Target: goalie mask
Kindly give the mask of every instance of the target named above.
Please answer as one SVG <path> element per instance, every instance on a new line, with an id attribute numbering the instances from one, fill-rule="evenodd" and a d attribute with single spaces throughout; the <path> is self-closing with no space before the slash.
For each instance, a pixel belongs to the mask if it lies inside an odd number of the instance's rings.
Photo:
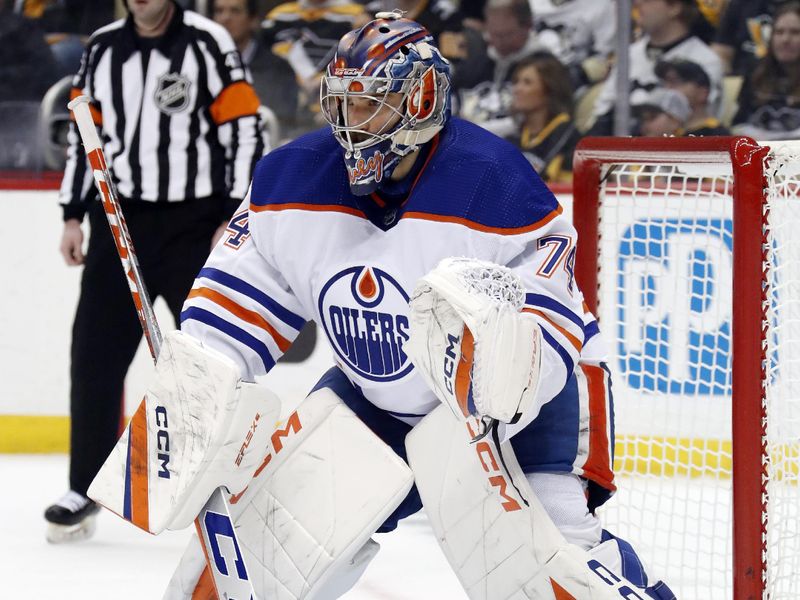
<path id="1" fill-rule="evenodd" d="M 389 178 L 401 159 L 427 142 L 445 125 L 450 113 L 450 66 L 432 43 L 432 37 L 424 27 L 395 13 L 378 13 L 377 19 L 345 35 L 338 44 L 335 56 L 328 66 L 322 79 L 320 92 L 322 112 L 344 150 L 351 190 L 355 195 L 366 195 L 376 190 L 381 182 Z"/>

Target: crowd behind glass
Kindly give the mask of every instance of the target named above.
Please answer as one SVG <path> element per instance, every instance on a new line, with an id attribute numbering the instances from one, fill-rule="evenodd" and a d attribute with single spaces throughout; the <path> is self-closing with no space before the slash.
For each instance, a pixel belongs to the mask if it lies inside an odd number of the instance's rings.
<path id="1" fill-rule="evenodd" d="M 518 146 L 543 178 L 550 182 L 570 182 L 572 149 L 583 135 L 612 135 L 616 92 L 616 8 L 614 0 L 451 0 L 303 0 L 281 3 L 273 0 L 183 0 L 178 3 L 214 19 L 229 31 L 250 71 L 275 146 L 324 124 L 318 110 L 319 77 L 342 34 L 370 20 L 376 11 L 397 9 L 426 26 L 453 67 L 454 114 L 477 123 Z M 631 39 L 627 59 L 634 134 L 651 136 L 744 134 L 760 140 L 800 138 L 800 2 L 789 0 L 632 0 Z M 122 0 L 0 0 L 0 170 L 21 169 L 32 171 L 62 168 L 68 118 L 66 107 L 72 75 L 76 72 L 84 44 L 94 30 L 126 14 Z"/>

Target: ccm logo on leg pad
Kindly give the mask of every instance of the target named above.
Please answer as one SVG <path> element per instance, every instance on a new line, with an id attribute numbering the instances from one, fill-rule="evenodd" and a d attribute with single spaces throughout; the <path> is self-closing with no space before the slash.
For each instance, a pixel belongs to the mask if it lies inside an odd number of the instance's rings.
<path id="1" fill-rule="evenodd" d="M 487 478 L 492 486 L 498 488 L 498 494 L 502 498 L 501 505 L 506 512 L 521 510 L 521 507 L 518 501 L 507 493 L 509 487 L 513 488 L 513 484 L 510 484 L 510 479 L 507 474 L 500 466 L 494 455 L 493 445 L 486 441 L 482 441 L 473 445 L 483 470 L 491 475 Z M 476 433 L 468 420 L 466 426 L 471 439 L 476 438 Z"/>
<path id="2" fill-rule="evenodd" d="M 158 473 L 158 477 L 166 479 L 170 479 L 170 472 L 168 468 L 170 447 L 169 439 L 167 409 L 162 406 L 157 406 L 155 410 L 155 418 L 156 426 L 159 428 L 156 435 L 157 459 L 160 464 Z"/>

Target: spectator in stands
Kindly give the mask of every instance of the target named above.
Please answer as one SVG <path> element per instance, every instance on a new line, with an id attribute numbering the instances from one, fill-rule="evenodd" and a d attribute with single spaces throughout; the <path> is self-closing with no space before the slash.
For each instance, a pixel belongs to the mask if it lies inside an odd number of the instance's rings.
<path id="1" fill-rule="evenodd" d="M 560 50 L 556 57 L 569 68 L 575 89 L 602 81 L 608 74 L 610 66 L 610 58 L 615 52 L 616 17 L 614 3 L 610 0 L 530 0 L 534 19 L 534 27 L 542 44 Z"/>
<path id="2" fill-rule="evenodd" d="M 734 133 L 753 136 L 757 139 L 789 139 L 800 138 L 800 2 L 791 1 L 784 4 L 775 13 L 772 32 L 766 56 L 758 62 L 754 70 L 746 77 L 739 96 L 739 109 L 733 120 Z"/>
<path id="3" fill-rule="evenodd" d="M 686 97 L 678 90 L 663 88 L 657 88 L 641 97 L 639 102 L 633 105 L 634 113 L 639 122 L 639 131 L 641 135 L 655 137 L 680 135 L 691 113 L 690 105 Z"/>
<path id="4" fill-rule="evenodd" d="M 689 33 L 697 15 L 697 7 L 694 0 L 634 0 L 637 16 L 637 22 L 643 35 L 630 46 L 629 57 L 630 104 L 639 104 L 640 95 L 658 85 L 658 78 L 655 73 L 655 65 L 659 60 L 688 59 L 698 63 L 708 75 L 711 83 L 710 98 L 713 113 L 717 114 L 720 108 L 721 98 L 722 66 L 719 57 L 701 40 Z M 608 135 L 612 134 L 614 108 L 616 97 L 616 69 L 612 69 L 611 73 L 595 103 L 594 112 L 595 123 L 590 130 L 591 135 Z"/>
<path id="5" fill-rule="evenodd" d="M 474 28 L 479 30 L 482 29 L 484 10 L 485 10 L 486 0 L 460 0 L 458 4 L 459 10 L 464 18 L 464 24 L 465 26 Z"/>
<path id="6" fill-rule="evenodd" d="M 283 135 L 292 136 L 297 125 L 298 99 L 299 91 L 294 71 L 285 59 L 274 54 L 270 48 L 266 47 L 256 34 L 259 26 L 258 7 L 258 0 L 211 0 L 209 8 L 212 18 L 226 28 L 235 42 L 245 64 L 248 68 L 261 103 L 271 109 L 278 121 Z"/>
<path id="7" fill-rule="evenodd" d="M 711 113 L 709 101 L 711 84 L 708 75 L 701 66 L 692 61 L 681 59 L 677 59 L 670 61 L 662 61 L 657 64 L 655 71 L 663 86 L 681 92 L 687 99 L 692 110 L 681 135 L 707 136 L 718 135 L 730 135 L 730 130 L 726 127 Z"/>
<path id="8" fill-rule="evenodd" d="M 488 0 L 485 10 L 485 44 L 464 60 L 455 62 L 453 81 L 453 86 L 458 94 L 459 114 L 465 118 L 482 125 L 488 122 L 508 117 L 511 97 L 511 86 L 510 79 L 513 68 L 518 61 L 536 51 L 549 50 L 541 45 L 533 29 L 533 16 L 527 0 Z M 506 132 L 494 130 L 501 136 Z"/>
<path id="9" fill-rule="evenodd" d="M 45 39 L 43 30 L 36 21 L 12 12 L 12 0 L 0 0 L 0 102 L 9 101 L 40 101 L 47 90 L 58 78 L 58 65 Z"/>
<path id="10" fill-rule="evenodd" d="M 698 15 L 692 28 L 691 33 L 701 39 L 708 44 L 712 44 L 716 36 L 722 15 L 729 1 L 730 0 L 695 0 L 698 10 Z"/>
<path id="11" fill-rule="evenodd" d="M 569 72 L 561 62 L 550 53 L 540 52 L 525 58 L 518 62 L 512 74 L 512 92 L 511 111 L 517 124 L 516 132 L 506 138 L 520 149 L 545 182 L 571 182 L 572 154 L 580 136 L 572 121 L 573 101 L 572 85 Z"/>
<path id="12" fill-rule="evenodd" d="M 752 71 L 758 61 L 766 56 L 775 10 L 786 0 L 731 0 L 720 21 L 713 47 L 722 60 L 724 73 L 743 76 Z"/>
<path id="13" fill-rule="evenodd" d="M 36 20 L 45 32 L 47 41 L 58 65 L 58 76 L 73 75 L 78 69 L 85 44 L 90 34 L 97 29 L 112 22 L 115 18 L 114 0 L 17 0 L 14 4 L 17 12 L 28 18 Z"/>
<path id="14" fill-rule="evenodd" d="M 339 39 L 346 33 L 363 24 L 369 19 L 362 5 L 348 0 L 301 0 L 280 4 L 270 11 L 261 26 L 262 43 L 277 55 L 286 59 L 292 68 L 301 88 L 300 113 L 298 120 L 298 133 L 320 126 L 323 120 L 316 120 L 319 113 L 319 82 L 321 74 L 333 55 Z"/>

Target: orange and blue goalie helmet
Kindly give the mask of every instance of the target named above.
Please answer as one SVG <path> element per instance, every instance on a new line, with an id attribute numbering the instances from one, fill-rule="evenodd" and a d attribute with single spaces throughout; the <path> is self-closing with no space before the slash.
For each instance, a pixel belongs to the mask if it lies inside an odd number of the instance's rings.
<path id="1" fill-rule="evenodd" d="M 342 37 L 322 79 L 320 92 L 322 113 L 332 128 L 334 135 L 345 151 L 345 162 L 349 172 L 351 189 L 357 195 L 369 194 L 388 178 L 402 158 L 433 138 L 444 126 L 450 115 L 450 66 L 433 44 L 431 34 L 420 24 L 402 17 L 399 12 L 377 14 L 376 19 Z"/>

